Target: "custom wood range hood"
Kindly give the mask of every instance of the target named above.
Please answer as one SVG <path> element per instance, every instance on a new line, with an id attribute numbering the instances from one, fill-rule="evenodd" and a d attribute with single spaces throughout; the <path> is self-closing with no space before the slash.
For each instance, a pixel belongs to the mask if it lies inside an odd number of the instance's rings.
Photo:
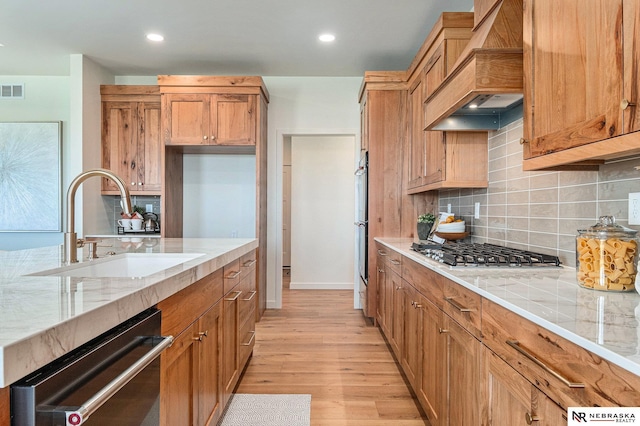
<path id="1" fill-rule="evenodd" d="M 479 10 L 478 4 L 485 5 L 487 1 L 476 1 L 475 9 L 476 17 L 472 37 L 444 81 L 425 101 L 425 124 L 427 130 L 494 130 L 521 116 L 522 110 L 523 76 L 523 0 L 500 0 L 487 10 Z"/>

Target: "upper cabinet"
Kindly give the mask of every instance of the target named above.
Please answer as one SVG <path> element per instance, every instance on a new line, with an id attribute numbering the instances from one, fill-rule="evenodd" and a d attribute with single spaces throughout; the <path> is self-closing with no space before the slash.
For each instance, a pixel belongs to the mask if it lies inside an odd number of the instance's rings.
<path id="1" fill-rule="evenodd" d="M 531 170 L 593 164 L 606 160 L 640 153 L 640 144 L 636 132 L 640 127 L 640 117 L 637 106 L 640 82 L 637 64 L 640 63 L 640 36 L 640 7 L 635 0 L 591 0 L 586 3 L 582 0 L 525 0 L 524 5 L 524 54 L 525 74 L 524 123 L 524 170 Z"/>
<path id="2" fill-rule="evenodd" d="M 262 108 L 262 102 L 268 102 L 268 94 L 261 77 L 185 76 L 162 75 L 157 77 L 162 97 L 162 107 L 163 139 L 166 146 L 199 146 L 206 145 L 229 146 L 255 146 L 259 137 L 257 133 L 259 116 L 258 107 Z"/>
<path id="3" fill-rule="evenodd" d="M 129 190 L 133 195 L 161 195 L 161 157 L 163 148 L 160 136 L 160 95 L 158 86 L 131 86 L 109 85 L 101 86 L 102 108 L 102 167 L 113 171 L 126 182 Z M 102 193 L 106 195 L 117 195 L 121 192 L 110 179 L 102 179 Z"/>
<path id="4" fill-rule="evenodd" d="M 427 38 L 408 71 L 408 121 L 409 129 L 407 141 L 407 189 L 409 194 L 444 188 L 463 187 L 487 187 L 487 132 L 449 132 L 425 130 L 428 106 L 425 102 L 438 88 L 447 77 L 472 36 L 473 13 L 444 13 Z"/>
<path id="5" fill-rule="evenodd" d="M 163 95 L 163 119 L 166 126 L 164 134 L 164 141 L 166 145 L 256 145 L 256 123 L 255 116 L 257 95 L 180 93 L 171 93 Z"/>

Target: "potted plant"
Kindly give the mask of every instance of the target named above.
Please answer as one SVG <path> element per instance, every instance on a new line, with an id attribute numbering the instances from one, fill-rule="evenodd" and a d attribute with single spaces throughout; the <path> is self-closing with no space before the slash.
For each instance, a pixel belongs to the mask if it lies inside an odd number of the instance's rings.
<path id="1" fill-rule="evenodd" d="M 431 213 L 426 213 L 418 216 L 417 225 L 417 231 L 419 240 L 424 240 L 428 239 L 429 234 L 434 223 L 436 219 L 435 215 Z"/>

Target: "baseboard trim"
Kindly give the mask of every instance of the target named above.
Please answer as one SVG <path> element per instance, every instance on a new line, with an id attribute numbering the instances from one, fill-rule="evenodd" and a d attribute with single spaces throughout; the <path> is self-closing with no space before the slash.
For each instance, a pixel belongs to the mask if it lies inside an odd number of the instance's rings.
<path id="1" fill-rule="evenodd" d="M 290 289 L 313 290 L 353 290 L 355 285 L 351 282 L 347 283 L 302 283 L 290 282 Z"/>

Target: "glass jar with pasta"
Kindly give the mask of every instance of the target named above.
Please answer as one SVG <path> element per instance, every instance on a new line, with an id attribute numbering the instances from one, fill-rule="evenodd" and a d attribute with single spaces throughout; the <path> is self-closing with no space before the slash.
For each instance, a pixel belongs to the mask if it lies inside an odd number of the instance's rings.
<path id="1" fill-rule="evenodd" d="M 605 291 L 633 291 L 635 287 L 636 267 L 638 259 L 636 231 L 616 224 L 614 216 L 601 216 L 598 223 L 585 230 L 578 230 L 579 234 L 576 239 L 576 258 L 577 280 L 582 287 Z"/>

